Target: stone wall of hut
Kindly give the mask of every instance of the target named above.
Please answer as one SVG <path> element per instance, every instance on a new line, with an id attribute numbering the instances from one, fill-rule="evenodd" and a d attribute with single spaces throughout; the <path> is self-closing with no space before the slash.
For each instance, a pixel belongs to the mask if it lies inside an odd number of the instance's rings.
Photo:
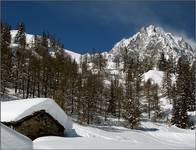
<path id="1" fill-rule="evenodd" d="M 48 114 L 44 111 L 39 111 L 32 115 L 25 118 L 17 122 L 13 122 L 6 124 L 9 126 L 19 132 L 25 135 L 33 140 L 39 137 L 46 136 L 64 136 L 64 127 L 60 124 Z"/>

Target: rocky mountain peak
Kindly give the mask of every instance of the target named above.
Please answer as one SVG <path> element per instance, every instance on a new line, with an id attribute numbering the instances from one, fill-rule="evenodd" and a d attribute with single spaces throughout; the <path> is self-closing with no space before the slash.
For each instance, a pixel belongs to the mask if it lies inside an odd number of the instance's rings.
<path id="1" fill-rule="evenodd" d="M 182 38 L 172 34 L 173 33 L 166 32 L 160 27 L 156 27 L 153 25 L 151 25 L 146 27 L 142 27 L 139 32 L 129 38 L 125 39 L 123 39 L 115 44 L 111 51 L 109 53 L 115 56 L 120 54 L 122 50 L 126 48 L 128 51 L 128 53 L 134 53 L 132 52 L 138 53 L 141 58 L 146 56 L 149 55 L 149 56 L 153 53 L 156 58 L 159 57 L 160 52 L 164 52 L 166 56 L 172 56 L 177 59 L 178 58 L 183 54 L 187 55 L 192 60 L 194 56 L 194 52 L 191 46 Z"/>

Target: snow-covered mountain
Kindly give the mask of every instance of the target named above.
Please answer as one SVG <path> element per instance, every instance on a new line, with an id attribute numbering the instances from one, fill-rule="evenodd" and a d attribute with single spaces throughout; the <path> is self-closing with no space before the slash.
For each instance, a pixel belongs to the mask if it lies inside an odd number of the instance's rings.
<path id="1" fill-rule="evenodd" d="M 192 47 L 181 37 L 176 36 L 171 33 L 165 32 L 162 28 L 153 26 L 154 25 L 151 25 L 147 27 L 142 27 L 138 33 L 127 39 L 123 39 L 115 44 L 111 51 L 109 53 L 114 55 L 114 56 L 118 55 L 123 48 L 129 49 L 128 50 L 128 52 L 133 52 L 138 53 L 141 58 L 152 54 L 156 55 L 162 52 L 164 52 L 166 56 L 171 55 L 175 58 L 179 57 L 180 55 L 184 54 L 188 56 L 192 59 L 194 55 L 194 51 Z"/>
<path id="2" fill-rule="evenodd" d="M 116 66 L 114 61 L 116 57 L 119 57 L 122 51 L 125 49 L 127 50 L 128 54 L 135 55 L 139 56 L 141 59 L 149 56 L 155 62 L 157 61 L 160 56 L 160 53 L 164 53 L 167 59 L 169 55 L 170 56 L 174 56 L 172 57 L 177 60 L 181 55 L 187 55 L 191 61 L 195 58 L 196 47 L 191 47 L 190 44 L 181 37 L 171 34 L 173 33 L 165 32 L 162 28 L 151 25 L 147 27 L 142 27 L 139 32 L 138 32 L 129 38 L 120 40 L 120 41 L 116 43 L 112 49 L 107 52 L 103 52 L 102 55 L 106 57 L 105 58 L 107 61 L 106 69 L 114 70 L 115 69 L 116 70 L 115 66 Z M 66 52 L 74 59 L 79 63 L 80 59 L 82 55 L 77 53 L 70 50 L 65 49 L 65 53 Z M 34 35 L 30 34 L 26 34 L 26 41 L 28 46 L 31 47 L 31 46 L 34 42 Z M 16 46 L 18 45 L 14 43 L 14 39 L 16 35 L 17 31 L 18 30 L 11 30 L 12 42 L 11 46 Z M 89 54 L 85 54 L 88 55 L 89 57 Z M 49 46 L 50 48 L 50 43 Z"/>
<path id="3" fill-rule="evenodd" d="M 183 37 L 179 37 L 168 32 L 165 32 L 162 28 L 153 26 L 154 25 L 151 25 L 147 27 L 142 27 L 139 32 L 138 32 L 132 36 L 126 39 L 125 38 L 116 43 L 111 50 L 102 53 L 102 54 L 106 60 L 106 65 L 105 70 L 110 73 L 113 74 L 120 74 L 124 64 L 122 58 L 126 51 L 127 55 L 132 57 L 139 56 L 140 59 L 147 58 L 148 58 L 154 63 L 152 64 L 156 64 L 160 57 L 160 54 L 163 53 L 168 60 L 169 56 L 171 56 L 177 62 L 178 58 L 182 55 L 187 55 L 191 62 L 195 59 L 196 47 L 191 47 L 191 45 L 187 42 L 189 41 L 184 40 Z M 115 60 L 119 58 L 119 66 L 117 67 Z M 91 62 L 90 61 L 90 66 L 93 66 Z M 88 56 L 89 58 L 89 54 L 85 54 Z"/>

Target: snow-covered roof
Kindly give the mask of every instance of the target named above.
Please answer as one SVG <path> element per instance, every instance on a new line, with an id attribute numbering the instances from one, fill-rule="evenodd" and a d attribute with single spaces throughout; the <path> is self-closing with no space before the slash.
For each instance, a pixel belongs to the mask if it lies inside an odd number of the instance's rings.
<path id="1" fill-rule="evenodd" d="M 8 127 L 7 127 L 1 123 L 1 148 L 4 149 L 21 149 L 19 150 L 24 149 L 33 149 L 33 144 L 31 140 L 27 137 L 12 129 Z"/>
<path id="2" fill-rule="evenodd" d="M 1 102 L 1 122 L 6 122 L 17 121 L 38 111 L 43 110 L 44 110 L 49 114 L 56 120 L 66 129 L 71 129 L 72 127 L 72 122 L 71 120 L 60 107 L 56 104 L 54 100 L 47 98 L 34 98 L 30 99 L 26 99 L 10 101 L 5 102 Z"/>

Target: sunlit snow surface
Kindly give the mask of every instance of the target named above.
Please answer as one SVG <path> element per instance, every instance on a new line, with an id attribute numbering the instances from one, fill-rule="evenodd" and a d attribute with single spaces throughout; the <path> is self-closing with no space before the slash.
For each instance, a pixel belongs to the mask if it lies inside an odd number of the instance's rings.
<path id="1" fill-rule="evenodd" d="M 151 79 L 153 83 L 155 83 L 159 85 L 160 87 L 162 85 L 163 73 L 162 71 L 154 70 L 149 70 L 149 71 L 143 74 L 143 79 L 146 83 L 148 79 Z"/>
<path id="2" fill-rule="evenodd" d="M 33 148 L 36 149 L 193 149 L 195 146 L 195 130 L 185 129 L 181 129 L 174 126 L 170 126 L 163 123 L 158 123 L 147 121 L 146 122 L 142 121 L 140 127 L 136 130 L 129 129 L 124 127 L 120 124 L 112 124 L 105 126 L 92 125 L 86 126 L 81 125 L 74 123 L 72 127 L 67 128 L 66 132 L 65 137 L 50 136 L 42 137 L 38 138 L 33 141 Z M 65 125 L 67 127 L 71 121 L 67 119 L 66 113 L 63 113 L 59 107 L 53 100 L 45 98 L 34 98 L 36 99 L 17 100 L 6 102 L 1 102 L 1 121 L 15 121 L 36 111 L 43 109 L 57 119 L 60 123 Z M 20 137 L 16 134 L 14 134 L 14 137 L 7 136 L 8 134 L 3 133 L 3 136 L 6 136 L 7 141 L 12 141 L 11 145 L 12 144 L 17 146 L 16 141 L 20 140 Z M 195 112 L 190 114 L 195 119 Z M 119 121 L 113 118 L 113 122 Z M 112 118 L 107 118 L 111 121 Z M 22 141 L 20 142 L 26 142 L 26 140 Z"/>
<path id="3" fill-rule="evenodd" d="M 34 35 L 25 33 L 26 37 L 26 43 L 30 44 L 29 45 L 30 47 L 33 42 L 34 44 Z M 14 45 L 18 45 L 14 43 L 16 42 L 14 41 L 15 39 L 16 34 L 17 35 L 18 30 L 12 30 L 10 31 L 11 35 L 11 41 L 12 47 Z"/>
<path id="4" fill-rule="evenodd" d="M 17 132 L 12 129 L 9 128 L 2 124 L 1 125 L 1 149 L 20 149 L 29 150 L 33 148 L 32 140 L 27 137 Z"/>
<path id="5" fill-rule="evenodd" d="M 75 123 L 73 127 L 75 130 L 70 131 L 78 134 L 72 137 L 59 137 L 53 136 L 41 137 L 33 141 L 35 149 L 192 149 L 196 146 L 194 145 L 195 137 L 195 130 L 188 130 L 180 129 L 174 126 L 169 127 L 163 124 L 147 122 L 142 122 L 140 130 L 133 130 L 122 127 L 112 126 L 93 126 L 95 127 L 87 126 L 82 126 Z M 75 134 L 69 133 L 73 136 Z"/>
<path id="6" fill-rule="evenodd" d="M 65 49 L 64 48 L 65 52 L 67 52 L 79 65 L 80 61 L 81 54 L 76 53 L 72 51 Z"/>

